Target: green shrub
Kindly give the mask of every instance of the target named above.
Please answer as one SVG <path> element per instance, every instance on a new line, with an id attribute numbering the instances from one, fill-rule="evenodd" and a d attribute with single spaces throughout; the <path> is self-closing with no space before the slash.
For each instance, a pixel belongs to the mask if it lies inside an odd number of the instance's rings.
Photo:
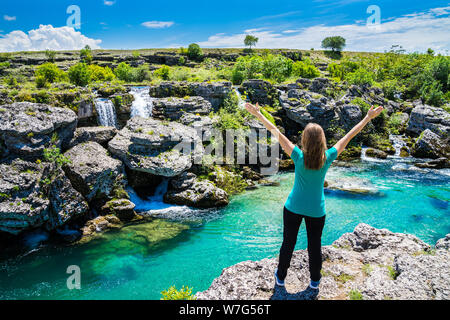
<path id="1" fill-rule="evenodd" d="M 103 67 L 96 65 L 89 65 L 88 68 L 89 75 L 90 77 L 90 81 L 95 81 L 93 82 L 102 81 L 111 81 L 116 78 L 114 74 L 110 68 L 108 67 Z"/>
<path id="2" fill-rule="evenodd" d="M 84 86 L 88 85 L 91 79 L 90 71 L 87 64 L 81 62 L 71 67 L 68 71 L 68 75 L 71 83 L 72 83 L 78 86 Z"/>
<path id="3" fill-rule="evenodd" d="M 363 68 L 360 68 L 355 71 L 350 73 L 346 76 L 346 80 L 351 84 L 360 85 L 372 85 L 374 81 L 374 77 L 372 73 Z"/>
<path id="4" fill-rule="evenodd" d="M 166 65 L 163 65 L 162 67 L 154 71 L 153 75 L 164 80 L 169 80 L 169 76 L 171 71 L 170 67 Z"/>
<path id="5" fill-rule="evenodd" d="M 262 72 L 265 78 L 271 79 L 280 82 L 284 81 L 291 74 L 292 70 L 293 61 L 292 60 L 281 55 L 275 55 L 269 54 L 263 58 L 263 68 Z"/>
<path id="6" fill-rule="evenodd" d="M 89 64 L 92 62 L 93 56 L 92 57 L 92 52 L 91 48 L 87 45 L 82 49 L 80 51 L 80 62 L 87 63 L 85 64 Z"/>
<path id="7" fill-rule="evenodd" d="M 175 286 L 171 286 L 170 288 L 161 292 L 161 300 L 195 300 L 195 298 L 193 294 L 192 293 L 192 288 L 187 287 L 183 286 L 180 290 L 177 290 Z"/>
<path id="8" fill-rule="evenodd" d="M 59 148 L 55 146 L 52 146 L 52 147 L 44 149 L 43 155 L 45 161 L 50 162 L 56 164 L 57 167 L 60 167 L 66 164 L 70 163 L 70 159 L 62 154 L 61 153 Z"/>
<path id="9" fill-rule="evenodd" d="M 114 69 L 115 76 L 116 75 L 120 80 L 127 81 L 132 81 L 132 67 L 127 64 L 128 63 L 122 62 Z"/>
<path id="10" fill-rule="evenodd" d="M 35 77 L 35 81 L 37 89 L 38 88 L 44 88 L 49 87 L 49 84 L 46 79 L 45 76 L 41 75 L 39 75 Z"/>
<path id="11" fill-rule="evenodd" d="M 35 76 L 37 77 L 41 77 L 40 81 L 44 78 L 46 82 L 51 83 L 63 81 L 67 79 L 67 75 L 53 63 L 49 62 L 47 62 L 37 67 L 35 71 Z"/>
<path id="12" fill-rule="evenodd" d="M 187 50 L 187 54 L 188 58 L 192 60 L 196 60 L 200 59 L 203 55 L 203 53 L 199 45 L 194 43 L 190 44 Z"/>
<path id="13" fill-rule="evenodd" d="M 306 78 L 314 78 L 319 76 L 320 74 L 319 70 L 311 63 L 308 63 L 309 60 L 305 60 L 308 62 L 301 61 L 297 61 L 293 64 L 292 69 L 292 74 L 299 77 Z"/>
<path id="14" fill-rule="evenodd" d="M 47 49 L 45 52 L 45 55 L 50 62 L 53 62 L 56 55 L 56 52 L 52 50 Z"/>

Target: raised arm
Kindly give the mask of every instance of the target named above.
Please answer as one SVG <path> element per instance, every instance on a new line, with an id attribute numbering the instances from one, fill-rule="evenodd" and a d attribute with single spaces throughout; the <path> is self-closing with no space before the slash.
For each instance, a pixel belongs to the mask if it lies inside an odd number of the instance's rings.
<path id="1" fill-rule="evenodd" d="M 274 125 L 260 112 L 258 104 L 254 105 L 246 102 L 245 107 L 246 109 L 259 120 L 263 123 L 263 124 L 279 142 L 283 150 L 290 156 L 295 146 L 292 142 L 283 135 L 275 125 Z"/>
<path id="2" fill-rule="evenodd" d="M 384 108 L 380 106 L 376 108 L 373 105 L 368 111 L 365 117 L 355 126 L 342 138 L 334 145 L 338 153 L 338 155 L 342 152 L 351 140 L 363 129 L 370 121 L 381 113 L 383 109 Z"/>

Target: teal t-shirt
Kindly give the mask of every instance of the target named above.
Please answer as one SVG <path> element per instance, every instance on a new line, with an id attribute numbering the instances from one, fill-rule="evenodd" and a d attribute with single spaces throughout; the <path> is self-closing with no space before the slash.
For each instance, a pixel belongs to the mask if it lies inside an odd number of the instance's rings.
<path id="1" fill-rule="evenodd" d="M 305 168 L 303 153 L 297 146 L 295 146 L 291 155 L 295 165 L 295 179 L 293 188 L 286 201 L 285 206 L 287 209 L 297 214 L 313 217 L 321 217 L 326 214 L 325 207 L 324 184 L 326 173 L 331 164 L 337 157 L 337 151 L 334 146 L 326 151 L 326 160 L 322 168 L 318 170 L 312 170 Z"/>

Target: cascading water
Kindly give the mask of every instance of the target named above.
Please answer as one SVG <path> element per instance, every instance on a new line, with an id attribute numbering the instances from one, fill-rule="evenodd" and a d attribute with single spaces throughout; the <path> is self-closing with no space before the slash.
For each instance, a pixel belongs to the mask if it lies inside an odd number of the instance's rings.
<path id="1" fill-rule="evenodd" d="M 241 108 L 245 108 L 245 103 L 247 103 L 243 100 L 242 96 L 237 87 L 233 87 L 233 89 L 235 92 L 238 98 L 238 106 Z"/>
<path id="2" fill-rule="evenodd" d="M 406 146 L 406 142 L 403 139 L 401 135 L 390 135 L 389 138 L 392 143 L 392 144 L 395 149 L 395 156 L 400 156 L 400 152 L 402 147 Z"/>
<path id="3" fill-rule="evenodd" d="M 95 105 L 98 116 L 98 119 L 99 125 L 104 126 L 108 126 L 117 127 L 117 121 L 116 117 L 115 108 L 113 104 L 109 99 L 102 98 L 98 98 L 96 99 L 95 100 Z"/>
<path id="4" fill-rule="evenodd" d="M 130 93 L 134 96 L 134 100 L 131 107 L 131 117 L 139 116 L 144 118 L 148 118 L 152 116 L 153 102 L 153 98 L 149 94 L 149 87 L 131 87 Z"/>

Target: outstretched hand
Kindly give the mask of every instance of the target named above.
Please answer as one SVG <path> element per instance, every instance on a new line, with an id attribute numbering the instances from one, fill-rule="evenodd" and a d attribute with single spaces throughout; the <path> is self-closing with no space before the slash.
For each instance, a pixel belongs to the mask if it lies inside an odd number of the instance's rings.
<path id="1" fill-rule="evenodd" d="M 367 113 L 367 117 L 371 120 L 378 116 L 383 110 L 383 107 L 381 106 L 376 107 L 376 108 L 373 106 L 371 106 Z"/>
<path id="2" fill-rule="evenodd" d="M 260 111 L 260 109 L 258 103 L 255 104 L 257 105 L 249 104 L 251 103 L 246 103 L 245 106 L 246 110 L 250 113 L 255 116 L 259 115 Z"/>

